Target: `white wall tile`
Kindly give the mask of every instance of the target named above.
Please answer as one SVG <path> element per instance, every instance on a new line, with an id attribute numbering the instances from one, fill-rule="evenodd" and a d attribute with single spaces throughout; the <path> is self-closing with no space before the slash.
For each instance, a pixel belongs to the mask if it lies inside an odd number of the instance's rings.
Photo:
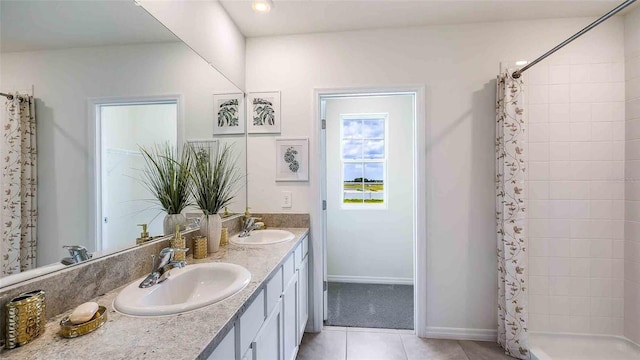
<path id="1" fill-rule="evenodd" d="M 529 115 L 528 118 L 530 123 L 547 123 L 549 120 L 549 104 L 530 104 L 528 111 Z"/>
<path id="2" fill-rule="evenodd" d="M 566 103 L 553 103 L 549 105 L 549 122 L 567 122 L 574 121 L 572 115 L 571 111 L 570 104 Z M 584 121 L 586 120 L 581 120 Z"/>
<path id="3" fill-rule="evenodd" d="M 568 84 L 571 80 L 571 65 L 551 65 L 548 69 L 548 80 L 549 84 Z"/>
<path id="4" fill-rule="evenodd" d="M 530 104 L 545 104 L 549 103 L 549 89 L 548 85 L 532 85 L 528 87 L 529 93 L 528 98 Z"/>
<path id="5" fill-rule="evenodd" d="M 570 86 L 567 84 L 558 84 L 554 85 L 549 85 L 549 103 L 552 104 L 560 103 L 567 104 L 571 102 L 571 97 Z"/>

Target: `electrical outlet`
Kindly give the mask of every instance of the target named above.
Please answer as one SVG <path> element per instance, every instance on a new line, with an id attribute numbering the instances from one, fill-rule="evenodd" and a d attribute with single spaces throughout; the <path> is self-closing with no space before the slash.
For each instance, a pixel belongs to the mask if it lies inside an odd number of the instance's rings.
<path id="1" fill-rule="evenodd" d="M 291 191 L 282 191 L 282 208 L 291 208 L 292 206 L 292 195 Z"/>

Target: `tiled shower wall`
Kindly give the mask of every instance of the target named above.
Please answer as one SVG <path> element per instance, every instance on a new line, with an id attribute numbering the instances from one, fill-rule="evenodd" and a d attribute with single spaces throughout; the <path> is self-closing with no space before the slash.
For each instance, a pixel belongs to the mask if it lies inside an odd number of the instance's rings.
<path id="1" fill-rule="evenodd" d="M 624 282 L 624 224 L 625 116 L 624 49 L 622 42 L 622 25 L 609 34 L 587 40 L 590 44 L 576 50 L 570 47 L 563 53 L 552 57 L 528 71 L 527 88 L 529 127 L 529 233 L 530 241 L 529 264 L 530 285 L 529 290 L 529 327 L 531 331 L 613 334 L 622 335 L 624 330 Z"/>
<path id="2" fill-rule="evenodd" d="M 625 282 L 624 292 L 625 300 L 625 321 L 624 332 L 625 336 L 640 344 L 640 8 L 625 16 L 626 98 L 626 153 L 625 172 L 626 182 L 625 198 L 626 202 L 625 215 Z"/>

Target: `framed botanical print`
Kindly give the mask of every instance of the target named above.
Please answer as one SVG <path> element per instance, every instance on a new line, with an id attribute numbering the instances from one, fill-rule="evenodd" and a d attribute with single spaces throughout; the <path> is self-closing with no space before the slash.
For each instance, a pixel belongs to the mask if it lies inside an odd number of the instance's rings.
<path id="1" fill-rule="evenodd" d="M 214 126 L 213 135 L 222 135 L 245 134 L 245 117 L 244 94 L 239 93 L 237 94 L 214 94 Z"/>
<path id="2" fill-rule="evenodd" d="M 276 139 L 276 181 L 309 181 L 309 165 L 308 142 L 308 138 L 288 138 L 284 139 Z"/>
<path id="3" fill-rule="evenodd" d="M 280 92 L 257 92 L 255 93 L 248 93 L 247 100 L 247 115 L 248 113 L 247 125 L 248 133 L 281 133 L 280 100 Z"/>

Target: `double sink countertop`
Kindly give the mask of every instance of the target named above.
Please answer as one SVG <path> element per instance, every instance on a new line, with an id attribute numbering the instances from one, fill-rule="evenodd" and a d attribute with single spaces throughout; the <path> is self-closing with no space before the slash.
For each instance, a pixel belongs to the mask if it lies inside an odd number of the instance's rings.
<path id="1" fill-rule="evenodd" d="M 243 266 L 251 273 L 250 283 L 241 291 L 221 301 L 187 313 L 158 317 L 134 317 L 121 314 L 113 310 L 113 301 L 119 292 L 126 284 L 92 300 L 107 308 L 108 320 L 102 327 L 91 333 L 74 339 L 61 338 L 58 334 L 60 320 L 74 309 L 72 309 L 51 319 L 47 323 L 45 333 L 30 343 L 12 350 L 4 350 L 0 352 L 0 358 L 5 359 L 174 359 L 206 359 L 250 303 L 258 294 L 258 290 L 265 281 L 269 279 L 277 268 L 309 232 L 309 228 L 282 228 L 293 233 L 295 237 L 292 241 L 266 245 L 240 245 L 230 244 L 220 247 L 219 251 L 201 260 L 186 259 L 188 264 L 219 262 L 231 263 Z"/>

